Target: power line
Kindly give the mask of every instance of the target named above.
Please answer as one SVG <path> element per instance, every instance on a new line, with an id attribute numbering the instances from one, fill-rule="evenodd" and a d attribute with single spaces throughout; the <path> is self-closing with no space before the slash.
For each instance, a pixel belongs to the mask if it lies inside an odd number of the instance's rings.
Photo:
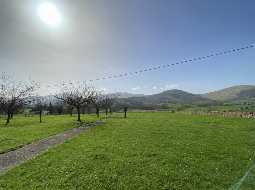
<path id="1" fill-rule="evenodd" d="M 147 72 L 159 70 L 165 68 L 172 67 L 177 65 L 190 63 L 198 61 L 202 61 L 208 59 L 212 57 L 220 56 L 230 54 L 241 52 L 254 47 L 254 45 L 248 45 L 240 48 L 236 48 L 223 51 L 219 51 L 219 52 L 206 55 L 207 56 L 196 57 L 189 59 L 185 59 L 181 61 L 175 63 L 159 65 L 158 66 L 150 67 L 146 68 L 131 72 L 122 73 L 115 75 L 110 75 L 99 78 L 88 80 L 90 82 L 107 80 L 114 79 L 116 79 L 131 76 L 132 76 Z"/>

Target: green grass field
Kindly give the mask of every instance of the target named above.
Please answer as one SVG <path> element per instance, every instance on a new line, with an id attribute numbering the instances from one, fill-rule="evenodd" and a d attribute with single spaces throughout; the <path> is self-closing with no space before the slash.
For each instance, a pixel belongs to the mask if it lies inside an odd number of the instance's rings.
<path id="1" fill-rule="evenodd" d="M 43 116 L 43 122 L 39 124 L 39 116 L 27 117 L 19 116 L 15 116 L 14 118 L 8 126 L 5 125 L 5 118 L 0 118 L 0 153 L 3 153 L 7 151 L 12 150 L 35 141 L 61 132 L 72 128 L 77 127 L 76 117 L 72 117 L 68 116 Z M 82 120 L 95 120 L 95 117 L 91 116 L 83 116 Z"/>
<path id="2" fill-rule="evenodd" d="M 210 189 L 214 190 L 228 189 L 239 181 L 253 164 L 255 159 L 255 120 L 251 119 L 193 116 L 160 112 L 162 113 L 130 113 L 126 120 L 117 115 L 109 120 L 103 125 L 92 129 L 76 138 L 65 143 L 30 161 L 11 170 L 0 178 L 0 189 L 15 189 L 19 190 L 44 189 L 152 189 L 188 189 L 201 190 Z M 73 126 L 73 121 L 67 117 L 50 118 L 55 125 L 40 126 L 40 124 L 23 124 L 19 132 L 8 132 L 9 129 L 1 128 L 1 134 L 8 133 L 8 138 L 12 138 L 19 139 L 18 134 L 25 130 L 31 134 L 22 138 L 24 142 L 29 142 L 33 139 L 37 139 L 50 133 L 42 131 L 60 131 Z M 240 189 L 255 189 L 254 183 L 252 183 L 252 176 L 249 176 L 251 183 L 244 183 Z M 0 148 L 5 151 L 9 145 L 1 141 Z M 17 130 L 16 123 L 13 122 Z"/>

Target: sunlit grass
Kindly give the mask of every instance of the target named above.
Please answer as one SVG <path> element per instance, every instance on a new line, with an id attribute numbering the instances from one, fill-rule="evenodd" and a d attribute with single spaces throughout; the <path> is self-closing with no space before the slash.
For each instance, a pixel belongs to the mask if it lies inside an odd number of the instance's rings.
<path id="1" fill-rule="evenodd" d="M 99 126 L 75 138 L 24 164 L 12 170 L 0 178 L 0 188 L 5 189 L 117 189 L 193 189 L 197 190 L 212 189 L 227 189 L 239 180 L 253 163 L 255 158 L 254 152 L 255 146 L 255 121 L 251 119 L 194 116 L 166 113 L 130 113 L 126 119 L 116 117 L 109 119 L 105 125 Z"/>
<path id="2" fill-rule="evenodd" d="M 78 126 L 76 120 L 76 116 L 70 117 L 69 115 L 63 116 L 43 116 L 43 122 L 39 124 L 39 116 L 27 117 L 21 115 L 17 116 L 14 116 L 13 120 L 6 126 L 5 123 L 5 117 L 0 118 L 0 153 L 2 153 L 16 148 L 32 142 L 61 132 Z M 95 116 L 89 116 L 85 115 L 82 119 L 86 121 L 95 120 Z"/>

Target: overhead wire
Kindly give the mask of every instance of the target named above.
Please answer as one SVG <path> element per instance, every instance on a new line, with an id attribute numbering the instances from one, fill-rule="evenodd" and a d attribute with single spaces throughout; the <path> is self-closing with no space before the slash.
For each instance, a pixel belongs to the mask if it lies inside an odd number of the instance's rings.
<path id="1" fill-rule="evenodd" d="M 215 53 L 211 53 L 207 55 L 188 59 L 184 59 L 181 61 L 173 63 L 159 65 L 142 69 L 130 72 L 125 72 L 118 74 L 110 74 L 106 76 L 98 77 L 99 78 L 94 79 L 86 80 L 90 82 L 99 81 L 103 81 L 105 80 L 116 79 L 131 76 L 138 75 L 147 72 L 156 71 L 161 69 L 166 68 L 172 67 L 178 65 L 190 63 L 199 61 L 203 61 L 210 58 L 218 56 L 222 56 L 224 55 L 236 53 L 250 49 L 254 47 L 254 45 L 252 44 L 250 45 L 245 46 L 238 48 L 233 48 L 228 50 L 220 51 L 219 51 Z"/>

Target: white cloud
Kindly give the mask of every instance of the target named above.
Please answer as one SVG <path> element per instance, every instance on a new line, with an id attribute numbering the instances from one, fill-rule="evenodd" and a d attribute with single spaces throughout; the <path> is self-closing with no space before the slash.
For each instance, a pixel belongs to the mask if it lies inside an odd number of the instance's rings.
<path id="1" fill-rule="evenodd" d="M 180 86 L 177 84 L 166 84 L 163 89 L 165 90 L 169 90 L 178 88 Z"/>
<path id="2" fill-rule="evenodd" d="M 141 87 L 139 86 L 135 86 L 137 87 L 133 87 L 132 90 L 132 91 L 136 91 L 141 89 Z"/>
<path id="3" fill-rule="evenodd" d="M 153 90 L 157 90 L 159 88 L 157 86 L 153 86 L 152 88 Z"/>
<path id="4" fill-rule="evenodd" d="M 107 89 L 105 88 L 99 88 L 99 91 L 103 92 L 101 93 L 106 93 L 107 91 Z"/>
<path id="5" fill-rule="evenodd" d="M 179 85 L 177 84 L 167 84 L 161 87 L 158 88 L 162 91 L 163 91 L 175 89 L 178 89 L 179 87 Z"/>

